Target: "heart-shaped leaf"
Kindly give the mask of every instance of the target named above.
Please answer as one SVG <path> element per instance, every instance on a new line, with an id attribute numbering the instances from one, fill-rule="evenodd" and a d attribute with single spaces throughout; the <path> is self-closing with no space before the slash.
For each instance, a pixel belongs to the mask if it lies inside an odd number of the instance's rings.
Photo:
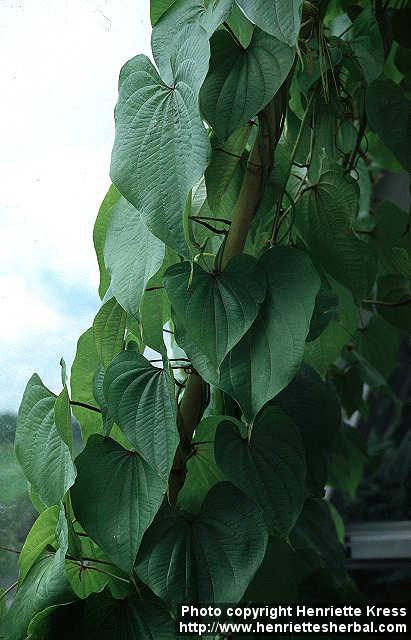
<path id="1" fill-rule="evenodd" d="M 85 448 L 76 460 L 77 472 L 77 480 L 71 491 L 74 512 L 80 524 L 92 539 L 100 546 L 103 551 L 120 569 L 129 572 L 133 566 L 141 540 L 146 530 L 151 523 L 163 499 L 166 489 L 166 485 L 138 453 L 127 450 L 110 438 L 104 438 L 98 435 L 92 435 L 89 439 Z"/>
<path id="2" fill-rule="evenodd" d="M 26 477 L 38 495 L 41 501 L 47 506 L 58 504 L 75 480 L 75 470 L 70 451 L 68 446 L 62 437 L 56 425 L 54 409 L 56 398 L 43 384 L 38 375 L 34 374 L 29 381 L 26 387 L 19 410 L 15 441 L 16 455 Z"/>
<path id="3" fill-rule="evenodd" d="M 165 253 L 164 244 L 149 231 L 140 212 L 124 198 L 120 198 L 113 208 L 108 225 L 104 251 L 104 258 L 107 269 L 111 276 L 111 291 L 124 310 L 134 316 L 138 315 L 141 302 L 146 286 L 151 277 L 160 269 Z"/>
<path id="4" fill-rule="evenodd" d="M 87 601 L 85 606 L 83 627 L 85 639 L 94 640 L 174 640 L 175 636 L 175 624 L 169 614 L 159 602 L 133 597 L 121 600 L 111 598 L 105 593 L 93 596 Z"/>
<path id="5" fill-rule="evenodd" d="M 101 308 L 94 319 L 93 326 L 93 332 L 96 348 L 100 361 L 104 368 L 107 367 L 114 357 L 122 350 L 124 343 L 124 335 L 126 327 L 126 311 L 120 306 L 115 298 L 110 298 Z"/>
<path id="6" fill-rule="evenodd" d="M 175 37 L 188 25 L 202 26 L 209 38 L 220 24 L 227 18 L 234 0 L 214 0 L 210 3 L 206 0 L 176 0 L 170 8 L 166 11 L 153 29 L 151 42 L 154 59 L 164 81 L 169 82 L 172 77 L 171 59 L 175 45 Z"/>
<path id="7" fill-rule="evenodd" d="M 411 102 L 405 95 L 401 87 L 392 80 L 388 79 L 376 79 L 368 88 L 366 98 L 366 107 L 370 126 L 378 135 L 382 141 L 395 155 L 407 171 L 411 171 L 411 147 L 409 143 L 411 136 Z"/>
<path id="8" fill-rule="evenodd" d="M 227 354 L 239 341 L 255 320 L 266 293 L 266 281 L 264 272 L 258 268 L 256 260 L 250 256 L 242 255 L 232 259 L 222 273 L 211 273 L 204 270 L 195 262 L 191 273 L 191 264 L 186 262 L 170 267 L 165 275 L 164 284 L 175 314 L 177 323 L 181 325 L 198 348 L 211 362 L 215 367 L 219 366 Z"/>
<path id="9" fill-rule="evenodd" d="M 220 139 L 225 140 L 239 127 L 245 124 L 267 105 L 283 83 L 291 68 L 294 58 L 294 51 L 287 45 L 257 28 L 250 43 L 245 51 L 227 31 L 217 31 L 211 39 L 211 50 L 210 69 L 202 87 L 200 95 L 201 111 Z"/>
<path id="10" fill-rule="evenodd" d="M 301 436 L 298 429 L 289 417 L 277 408 L 267 407 L 254 423 L 250 439 L 244 434 L 239 426 L 227 421 L 220 423 L 216 433 L 215 446 L 216 462 L 226 477 L 230 481 L 258 504 L 264 516 L 269 533 L 276 533 L 286 538 L 300 514 L 304 500 L 306 470 L 305 453 Z"/>
<path id="11" fill-rule="evenodd" d="M 342 168 L 335 165 L 320 175 L 319 180 L 306 189 L 299 201 L 296 212 L 296 225 L 313 258 L 334 278 L 353 293 L 354 297 L 360 299 L 366 297 L 375 279 L 377 266 L 376 255 L 372 247 L 357 238 L 352 230 L 352 225 L 358 210 L 359 186 L 348 176 L 344 175 Z"/>
<path id="12" fill-rule="evenodd" d="M 189 191 L 202 176 L 208 163 L 210 147 L 206 131 L 200 116 L 198 105 L 198 93 L 208 69 L 209 50 L 208 35 L 201 26 L 190 24 L 176 35 L 171 63 L 174 78 L 161 78 L 152 63 L 146 56 L 140 55 L 129 61 L 123 68 L 120 75 L 118 101 L 115 112 L 116 133 L 112 156 L 111 175 L 113 182 L 124 197 L 142 213 L 145 222 L 152 233 L 183 255 L 189 255 L 184 233 L 183 216 Z"/>
<path id="13" fill-rule="evenodd" d="M 203 603 L 224 602 L 238 602 L 264 557 L 268 538 L 263 519 L 257 507 L 243 494 L 230 483 L 225 482 L 214 485 L 202 505 L 200 512 L 194 518 L 164 504 L 144 538 L 136 563 L 136 572 L 140 579 L 148 585 L 156 595 L 174 607 L 183 602 Z"/>
<path id="14" fill-rule="evenodd" d="M 307 476 L 306 485 L 309 493 L 323 497 L 325 484 L 327 479 L 327 467 L 328 459 L 341 424 L 341 408 L 339 400 L 334 388 L 330 383 L 324 382 L 314 370 L 307 365 L 303 365 L 298 373 L 289 385 L 274 399 L 274 405 L 278 407 L 288 415 L 300 430 L 306 454 L 307 468 Z M 320 406 L 322 411 L 317 411 Z"/>
<path id="15" fill-rule="evenodd" d="M 104 380 L 104 394 L 108 402 L 110 413 L 131 444 L 165 481 L 168 477 L 179 439 L 176 422 L 175 384 L 167 368 L 158 368 L 151 365 L 143 355 L 133 350 L 123 352 L 116 357 L 108 368 Z"/>
<path id="16" fill-rule="evenodd" d="M 297 44 L 301 21 L 301 10 L 302 0 L 235 0 L 248 18 L 266 32 L 274 36 L 283 42 L 293 45 Z"/>

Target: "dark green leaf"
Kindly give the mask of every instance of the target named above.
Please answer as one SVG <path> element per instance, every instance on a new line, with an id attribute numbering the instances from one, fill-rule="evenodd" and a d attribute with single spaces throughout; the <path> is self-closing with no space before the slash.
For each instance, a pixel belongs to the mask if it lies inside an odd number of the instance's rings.
<path id="1" fill-rule="evenodd" d="M 205 499 L 198 515 L 192 517 L 168 506 L 164 505 L 144 538 L 136 564 L 136 573 L 160 598 L 173 607 L 180 603 L 187 602 L 193 603 L 238 602 L 264 557 L 267 543 L 267 535 L 262 517 L 255 504 L 228 482 L 215 484 Z"/>
<path id="2" fill-rule="evenodd" d="M 210 361 L 214 367 L 219 367 L 227 354 L 239 341 L 249 328 L 255 319 L 266 292 L 266 282 L 264 272 L 258 269 L 256 260 L 250 256 L 242 255 L 232 259 L 222 273 L 211 273 L 203 270 L 197 263 L 193 264 L 192 275 L 190 263 L 186 262 L 170 267 L 164 277 L 165 287 L 175 313 L 177 322 L 199 349 Z"/>
<path id="3" fill-rule="evenodd" d="M 336 165 L 321 174 L 319 180 L 306 189 L 297 206 L 296 225 L 313 258 L 336 280 L 353 292 L 354 296 L 359 299 L 366 297 L 375 279 L 376 271 L 376 256 L 370 246 L 358 239 L 350 229 L 358 210 L 359 187 L 349 176 L 344 174 L 341 168 Z"/>
<path id="4" fill-rule="evenodd" d="M 263 514 L 269 532 L 278 534 L 285 539 L 294 525 L 302 508 L 304 497 L 306 470 L 305 453 L 299 430 L 288 416 L 276 407 L 267 407 L 254 423 L 249 439 L 242 431 L 241 427 L 227 421 L 221 422 L 217 430 L 215 444 L 215 453 L 217 464 L 228 479 L 259 506 Z"/>
<path id="5" fill-rule="evenodd" d="M 379 278 L 377 282 L 377 298 L 379 301 L 397 304 L 399 301 L 404 303 L 398 306 L 392 306 L 376 305 L 378 313 L 390 324 L 406 332 L 411 332 L 411 287 L 408 279 L 394 275 L 388 275 Z"/>
<path id="6" fill-rule="evenodd" d="M 340 427 L 341 419 L 341 410 L 338 398 L 331 384 L 323 382 L 316 372 L 307 365 L 303 365 L 295 378 L 275 399 L 275 405 L 281 408 L 293 421 L 299 428 L 305 448 L 307 465 L 307 489 L 309 493 L 322 497 L 327 477 L 327 460 Z"/>
<path id="7" fill-rule="evenodd" d="M 366 6 L 354 21 L 352 28 L 348 33 L 349 38 L 355 59 L 361 68 L 365 80 L 368 84 L 379 77 L 383 70 L 384 66 L 384 52 L 380 29 L 371 6 Z"/>
<path id="8" fill-rule="evenodd" d="M 331 320 L 336 317 L 338 306 L 338 297 L 334 291 L 329 287 L 321 286 L 316 298 L 314 309 L 310 324 L 310 329 L 307 338 L 307 342 L 310 342 L 318 338 L 328 325 Z"/>
<path id="9" fill-rule="evenodd" d="M 193 454 L 187 462 L 187 475 L 183 486 L 178 495 L 178 506 L 182 509 L 196 514 L 199 510 L 201 505 L 212 486 L 226 479 L 224 475 L 216 463 L 214 453 L 214 445 L 215 435 L 218 425 L 223 421 L 236 421 L 228 416 L 218 415 L 215 415 L 204 418 L 196 428 L 194 436 L 192 440 Z"/>
<path id="10" fill-rule="evenodd" d="M 338 435 L 334 452 L 330 458 L 328 470 L 329 478 L 329 482 L 333 487 L 346 492 L 352 497 L 354 497 L 362 477 L 366 458 L 364 450 L 364 442 L 359 431 L 353 427 L 343 424 Z"/>
<path id="11" fill-rule="evenodd" d="M 103 551 L 120 569 L 129 572 L 134 563 L 138 548 L 145 531 L 152 521 L 162 501 L 166 488 L 164 483 L 139 454 L 125 449 L 110 438 L 104 438 L 98 435 L 93 435 L 89 439 L 85 448 L 76 460 L 77 472 L 77 480 L 71 491 L 74 512 L 79 522 L 84 529 Z"/>
<path id="12" fill-rule="evenodd" d="M 200 102 L 202 113 L 221 140 L 226 140 L 240 125 L 246 125 L 248 121 L 264 108 L 281 86 L 290 71 L 294 58 L 294 51 L 286 44 L 256 28 L 250 44 L 245 51 L 237 44 L 227 31 L 217 31 L 210 40 L 211 50 L 210 69 L 200 93 Z"/>
<path id="13" fill-rule="evenodd" d="M 373 315 L 366 326 L 358 332 L 358 351 L 373 367 L 379 371 L 386 377 L 390 375 L 396 363 L 400 344 L 400 336 L 399 332 L 381 317 L 377 315 Z"/>
<path id="14" fill-rule="evenodd" d="M 110 598 L 105 594 L 92 597 L 86 604 L 84 620 L 84 637 L 90 640 L 173 640 L 175 636 L 175 625 L 171 617 L 161 604 L 153 601 L 136 598 L 132 598 L 125 600 L 117 600 Z"/>
<path id="15" fill-rule="evenodd" d="M 370 126 L 378 135 L 382 141 L 395 155 L 406 170 L 411 171 L 411 147 L 409 143 L 411 136 L 411 101 L 407 98 L 402 89 L 391 80 L 387 79 L 377 79 L 368 87 L 366 98 L 366 106 Z"/>
<path id="16" fill-rule="evenodd" d="M 144 356 L 132 349 L 118 354 L 107 370 L 104 381 L 104 394 L 108 402 L 110 413 L 132 445 L 160 476 L 167 480 L 179 440 L 176 422 L 175 384 L 169 370 L 152 366 Z"/>

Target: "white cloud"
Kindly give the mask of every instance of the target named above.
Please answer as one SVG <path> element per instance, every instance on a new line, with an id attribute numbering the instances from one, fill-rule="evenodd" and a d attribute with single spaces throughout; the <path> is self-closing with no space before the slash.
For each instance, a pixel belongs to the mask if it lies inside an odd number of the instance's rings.
<path id="1" fill-rule="evenodd" d="M 4 404 L 13 409 L 24 380 L 35 368 L 43 367 L 42 361 L 47 362 L 46 373 L 56 383 L 59 374 L 51 372 L 52 360 L 68 351 L 72 356 L 77 336 L 92 322 L 94 294 L 98 281 L 98 273 L 92 241 L 92 229 L 99 205 L 109 184 L 109 162 L 114 131 L 113 110 L 117 95 L 117 81 L 121 64 L 137 53 L 149 53 L 149 0 L 2 0 L 0 4 L 0 135 L 1 142 L 0 171 L 2 186 L 0 192 L 0 323 L 2 350 L 0 358 L 0 412 Z M 91 301 L 86 310 L 68 315 L 60 310 L 68 291 L 74 300 L 79 296 Z M 44 292 L 48 274 L 54 274 L 54 299 Z M 39 362 L 33 362 L 33 355 L 39 356 Z M 37 352 L 39 339 L 42 349 Z M 75 342 L 68 347 L 67 340 Z"/>

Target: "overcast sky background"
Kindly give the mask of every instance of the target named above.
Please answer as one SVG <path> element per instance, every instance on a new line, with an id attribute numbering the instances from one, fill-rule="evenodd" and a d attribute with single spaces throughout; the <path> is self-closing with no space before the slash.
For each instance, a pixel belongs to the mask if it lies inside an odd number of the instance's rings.
<path id="1" fill-rule="evenodd" d="M 62 356 L 71 365 L 79 335 L 90 326 L 100 304 L 97 293 L 98 271 L 92 240 L 92 231 L 98 208 L 109 185 L 110 154 L 114 133 L 113 110 L 116 101 L 118 73 L 123 63 L 136 54 L 150 52 L 149 0 L 0 0 L 0 383 L 0 411 L 17 410 L 27 380 L 35 370 L 52 390 L 59 391 L 59 361 Z"/>

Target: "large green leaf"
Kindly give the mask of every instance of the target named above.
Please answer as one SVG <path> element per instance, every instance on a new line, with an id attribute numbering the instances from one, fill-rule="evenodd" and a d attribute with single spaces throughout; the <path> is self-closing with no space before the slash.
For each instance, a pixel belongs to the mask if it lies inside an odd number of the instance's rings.
<path id="1" fill-rule="evenodd" d="M 223 421 L 236 421 L 228 416 L 213 415 L 203 419 L 196 428 L 192 443 L 193 451 L 191 456 L 187 462 L 187 475 L 183 486 L 178 495 L 178 506 L 182 509 L 196 514 L 199 510 L 201 505 L 212 486 L 225 479 L 224 475 L 216 463 L 214 453 L 214 443 L 216 431 L 219 424 Z"/>
<path id="2" fill-rule="evenodd" d="M 354 296 L 359 299 L 366 297 L 375 279 L 376 273 L 376 256 L 371 247 L 357 238 L 351 228 L 358 209 L 358 185 L 345 174 L 341 168 L 335 165 L 321 174 L 319 180 L 306 189 L 297 206 L 296 225 L 313 258 L 336 280 L 353 292 Z"/>
<path id="3" fill-rule="evenodd" d="M 338 296 L 338 306 L 335 314 L 323 332 L 314 340 L 305 345 L 304 361 L 318 371 L 324 377 L 328 369 L 334 362 L 340 353 L 343 346 L 352 340 L 358 324 L 358 308 L 355 306 L 352 295 L 347 289 L 330 279 L 332 287 L 332 291 Z"/>
<path id="4" fill-rule="evenodd" d="M 309 366 L 303 365 L 297 375 L 287 387 L 276 397 L 274 404 L 282 409 L 293 421 L 299 428 L 303 441 L 306 454 L 307 468 L 307 491 L 314 495 L 323 496 L 324 488 L 327 478 L 327 463 L 330 452 L 334 445 L 341 423 L 341 409 L 338 397 L 332 385 L 321 380 L 318 374 Z"/>
<path id="5" fill-rule="evenodd" d="M 15 445 L 17 458 L 27 478 L 43 503 L 47 506 L 58 504 L 75 480 L 75 470 L 69 448 L 56 427 L 54 409 L 56 398 L 43 384 L 38 375 L 34 374 L 27 384 L 19 410 L 17 422 Z"/>
<path id="6" fill-rule="evenodd" d="M 239 341 L 249 328 L 255 319 L 266 292 L 265 272 L 258 268 L 256 260 L 250 256 L 244 255 L 232 258 L 223 272 L 211 273 L 204 270 L 195 262 L 191 271 L 191 265 L 187 262 L 170 267 L 164 276 L 164 284 L 176 316 L 176 320 L 202 353 L 206 356 L 215 367 L 219 366 L 227 354 Z"/>
<path id="7" fill-rule="evenodd" d="M 248 18 L 266 32 L 276 37 L 281 41 L 290 45 L 294 45 L 297 43 L 301 21 L 301 10 L 302 0 L 235 0 Z"/>
<path id="8" fill-rule="evenodd" d="M 100 546 L 103 551 L 120 569 L 129 572 L 134 562 L 140 543 L 145 531 L 150 524 L 160 505 L 166 490 L 165 484 L 138 453 L 127 450 L 110 438 L 104 438 L 98 435 L 92 435 L 89 439 L 85 448 L 76 460 L 77 472 L 76 482 L 71 491 L 74 512 L 79 522 L 92 539 Z"/>
<path id="9" fill-rule="evenodd" d="M 294 58 L 294 51 L 287 45 L 257 28 L 246 51 L 237 43 L 227 31 L 217 31 L 210 40 L 211 50 L 210 69 L 202 87 L 200 95 L 201 111 L 216 133 L 224 141 L 238 128 L 263 109 L 279 89 L 290 71 Z"/>
<path id="10" fill-rule="evenodd" d="M 329 459 L 328 472 L 328 481 L 330 485 L 339 490 L 347 492 L 352 498 L 355 496 L 357 489 L 363 475 L 364 466 L 367 460 L 365 452 L 365 443 L 359 430 L 343 423 L 338 434 L 335 450 Z"/>
<path id="11" fill-rule="evenodd" d="M 360 66 L 366 82 L 369 83 L 379 77 L 384 67 L 384 52 L 380 29 L 371 5 L 361 11 L 354 21 L 351 29 L 347 33 L 353 52 L 356 61 Z"/>
<path id="12" fill-rule="evenodd" d="M 214 485 L 202 505 L 200 512 L 193 517 L 168 506 L 164 505 L 144 538 L 136 563 L 136 572 L 140 579 L 149 586 L 156 595 L 173 607 L 184 602 L 196 603 L 231 602 L 239 601 L 264 556 L 267 542 L 267 534 L 261 514 L 253 502 L 231 484 L 225 482 Z"/>
<path id="13" fill-rule="evenodd" d="M 139 210 L 151 232 L 181 254 L 189 255 L 184 234 L 183 215 L 189 191 L 201 177 L 208 163 L 210 146 L 198 109 L 198 92 L 208 69 L 209 49 L 208 37 L 203 28 L 191 24 L 174 37 L 175 47 L 171 62 L 174 74 L 172 79 L 162 79 L 148 58 L 141 55 L 130 60 L 123 68 L 120 75 L 118 104 L 115 111 L 116 131 L 111 167 L 112 180 L 124 197 Z"/>
<path id="14" fill-rule="evenodd" d="M 110 298 L 101 308 L 97 314 L 93 323 L 93 332 L 96 349 L 102 366 L 106 368 L 112 360 L 123 348 L 127 317 L 125 311 L 118 303 L 115 298 Z"/>
<path id="15" fill-rule="evenodd" d="M 260 260 L 260 265 L 266 274 L 268 285 L 268 293 L 258 316 L 248 333 L 226 358 L 222 365 L 219 386 L 236 400 L 242 409 L 247 420 L 251 422 L 264 405 L 286 387 L 298 370 L 303 356 L 305 340 L 308 333 L 315 300 L 320 284 L 319 278 L 308 257 L 298 250 L 277 246 L 266 252 Z"/>
<path id="16" fill-rule="evenodd" d="M 175 43 L 176 34 L 179 34 L 186 26 L 202 26 L 209 38 L 217 28 L 228 17 L 234 0 L 214 0 L 210 2 L 201 0 L 176 0 L 164 14 L 153 29 L 151 42 L 153 55 L 161 76 L 165 82 L 171 83 L 173 75 L 171 60 Z"/>
<path id="17" fill-rule="evenodd" d="M 168 477 L 179 439 L 176 421 L 175 383 L 169 369 L 153 367 L 144 356 L 132 349 L 118 354 L 107 370 L 104 381 L 104 393 L 109 405 L 111 415 L 124 433 L 131 444 L 165 481 Z"/>
<path id="18" fill-rule="evenodd" d="M 270 536 L 265 557 L 254 578 L 247 589 L 244 599 L 247 603 L 251 601 L 256 603 L 271 602 L 289 604 L 297 599 L 298 593 L 298 574 L 299 570 L 298 561 L 296 554 L 288 543 L 280 537 L 274 536 Z"/>
<path id="19" fill-rule="evenodd" d="M 377 311 L 388 323 L 401 330 L 411 333 L 411 284 L 409 280 L 403 277 L 396 275 L 388 275 L 379 278 L 377 282 L 377 300 L 389 305 L 376 305 Z"/>
<path id="20" fill-rule="evenodd" d="M 134 316 L 138 314 L 142 298 L 148 281 L 160 268 L 164 258 L 165 250 L 163 242 L 154 236 L 147 227 L 140 212 L 124 198 L 120 198 L 113 208 L 109 221 L 104 251 L 104 258 L 107 269 L 111 276 L 111 291 L 124 310 Z"/>
<path id="21" fill-rule="evenodd" d="M 49 544 L 53 546 L 57 544 L 56 531 L 60 510 L 59 506 L 55 505 L 45 510 L 40 514 L 30 530 L 25 541 L 19 556 L 19 581 L 20 585 L 24 581 L 25 577 L 30 569 Z"/>
<path id="22" fill-rule="evenodd" d="M 65 563 L 65 572 L 71 587 L 76 596 L 82 599 L 87 598 L 90 594 L 101 592 L 108 584 L 110 577 L 106 572 L 111 573 L 115 575 L 121 572 L 109 563 L 107 558 L 93 541 L 89 537 L 81 536 L 80 541 L 79 558 L 83 559 L 80 563 L 68 558 Z M 95 559 L 97 562 L 92 562 L 90 558 Z"/>
<path id="23" fill-rule="evenodd" d="M 381 317 L 377 315 L 373 315 L 366 326 L 358 331 L 358 351 L 373 367 L 379 371 L 386 377 L 390 375 L 396 363 L 400 344 L 400 336 L 399 332 Z"/>
<path id="24" fill-rule="evenodd" d="M 64 572 L 64 560 L 67 547 L 67 526 L 64 515 L 64 510 L 61 506 L 56 529 L 56 539 L 60 549 L 55 553 L 45 552 L 29 570 L 18 590 L 12 604 L 0 626 L 0 638 L 7 640 L 26 640 L 28 627 L 35 614 L 51 606 L 66 603 L 74 600 L 74 595 L 70 588 Z"/>
<path id="25" fill-rule="evenodd" d="M 288 416 L 276 407 L 267 407 L 257 419 L 252 427 L 251 436 L 247 438 L 239 426 L 227 421 L 221 422 L 216 433 L 215 448 L 216 461 L 225 476 L 259 506 L 264 516 L 269 533 L 275 533 L 287 538 L 300 513 L 304 502 L 306 467 L 304 447 L 299 430 Z"/>
<path id="26" fill-rule="evenodd" d="M 91 327 L 81 335 L 78 341 L 76 353 L 71 370 L 71 376 L 70 381 L 72 401 L 79 402 L 95 406 L 95 398 L 93 393 L 94 379 L 97 372 L 101 370 L 101 365 L 95 342 L 93 328 Z M 101 433 L 102 429 L 102 418 L 100 413 L 78 406 L 73 406 L 73 412 L 80 424 L 83 440 L 86 441 L 89 436 L 94 433 Z"/>
<path id="27" fill-rule="evenodd" d="M 332 572 L 338 582 L 344 582 L 346 578 L 346 562 L 344 550 L 337 537 L 337 533 L 327 501 L 315 499 L 307 499 L 298 521 L 290 537 L 291 544 L 294 549 L 302 552 L 305 562 L 314 569 L 321 567 L 326 568 Z"/>
<path id="28" fill-rule="evenodd" d="M 160 603 L 135 597 L 131 597 L 126 600 L 117 600 L 110 598 L 105 594 L 89 598 L 86 604 L 84 619 L 84 638 L 90 640 L 173 640 L 175 636 L 175 624 L 167 611 Z"/>
<path id="29" fill-rule="evenodd" d="M 100 207 L 95 223 L 93 231 L 93 240 L 99 267 L 100 275 L 99 294 L 101 298 L 103 298 L 110 284 L 110 276 L 106 268 L 104 261 L 104 248 L 108 224 L 113 207 L 117 203 L 121 196 L 115 186 L 111 185 Z"/>
<path id="30" fill-rule="evenodd" d="M 382 141 L 395 155 L 406 170 L 411 171 L 411 147 L 409 143 L 411 136 L 411 102 L 404 93 L 401 87 L 389 79 L 382 78 L 374 81 L 368 88 L 366 98 L 366 107 L 370 126 L 378 135 Z"/>

